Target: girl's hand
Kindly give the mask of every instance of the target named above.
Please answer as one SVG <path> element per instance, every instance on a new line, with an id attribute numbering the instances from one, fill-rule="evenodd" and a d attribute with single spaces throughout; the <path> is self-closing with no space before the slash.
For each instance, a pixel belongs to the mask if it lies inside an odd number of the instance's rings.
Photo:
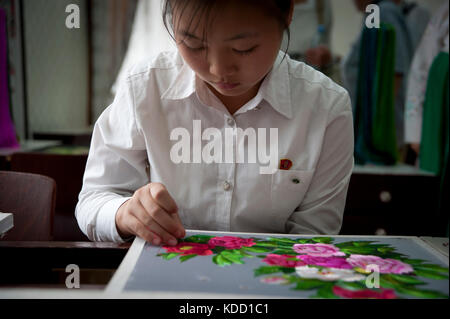
<path id="1" fill-rule="evenodd" d="M 127 201 L 120 207 L 115 216 L 116 226 L 120 236 L 124 238 L 134 235 L 136 235 L 147 241 L 156 245 L 164 244 L 173 245 L 177 244 L 177 238 L 183 238 L 185 235 L 185 230 L 182 224 L 177 211 L 178 209 L 176 203 L 170 195 L 165 186 L 159 183 L 150 183 L 136 191 L 131 199 Z"/>

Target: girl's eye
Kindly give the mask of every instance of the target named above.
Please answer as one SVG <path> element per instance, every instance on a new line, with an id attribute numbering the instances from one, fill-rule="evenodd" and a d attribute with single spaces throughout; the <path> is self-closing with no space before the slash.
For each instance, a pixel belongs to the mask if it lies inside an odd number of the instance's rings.
<path id="1" fill-rule="evenodd" d="M 247 50 L 240 50 L 234 49 L 232 50 L 238 54 L 243 55 L 247 55 L 253 52 L 257 47 L 256 45 L 255 47 L 253 47 Z"/>
<path id="2" fill-rule="evenodd" d="M 184 46 L 191 51 L 196 52 L 197 52 L 201 51 L 205 49 L 205 46 L 193 46 L 189 45 L 185 42 L 183 41 Z"/>
<path id="3" fill-rule="evenodd" d="M 186 45 L 187 48 L 192 51 L 197 52 L 201 51 L 205 49 L 205 47 L 195 47 L 197 48 L 190 47 Z"/>

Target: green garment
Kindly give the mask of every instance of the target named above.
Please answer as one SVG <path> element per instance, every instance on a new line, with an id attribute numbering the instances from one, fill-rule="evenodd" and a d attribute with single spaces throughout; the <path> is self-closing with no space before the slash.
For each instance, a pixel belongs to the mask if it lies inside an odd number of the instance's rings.
<path id="1" fill-rule="evenodd" d="M 398 159 L 395 119 L 395 98 L 394 94 L 395 62 L 395 30 L 392 26 L 386 25 L 380 29 L 378 34 L 380 46 L 378 45 L 377 61 L 375 87 L 375 106 L 372 125 L 372 142 L 375 149 L 384 155 L 385 161 L 395 164 Z"/>
<path id="2" fill-rule="evenodd" d="M 434 173 L 440 177 L 440 187 L 438 203 L 438 214 L 437 218 L 441 221 L 443 225 L 447 224 L 446 234 L 448 237 L 449 221 L 449 199 L 448 195 L 450 174 L 449 169 L 449 136 L 450 132 L 449 105 L 449 53 L 441 52 L 435 59 L 430 69 L 428 79 L 423 111 L 422 133 L 419 160 L 419 164 L 420 168 Z"/>
<path id="3" fill-rule="evenodd" d="M 432 64 L 429 73 L 425 98 L 423 109 L 423 117 L 421 143 L 419 160 L 421 169 L 429 171 L 439 175 L 443 172 L 445 160 L 448 155 L 448 141 L 449 121 L 448 117 L 449 71 L 449 53 L 441 52 L 435 59 Z"/>

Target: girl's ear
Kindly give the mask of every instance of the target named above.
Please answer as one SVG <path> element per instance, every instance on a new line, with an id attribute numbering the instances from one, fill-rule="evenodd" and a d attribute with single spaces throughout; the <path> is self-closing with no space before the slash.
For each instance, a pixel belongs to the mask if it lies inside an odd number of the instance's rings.
<path id="1" fill-rule="evenodd" d="M 290 0 L 290 6 L 289 13 L 287 19 L 287 24 L 289 27 L 292 21 L 294 8 L 295 2 L 295 0 Z"/>

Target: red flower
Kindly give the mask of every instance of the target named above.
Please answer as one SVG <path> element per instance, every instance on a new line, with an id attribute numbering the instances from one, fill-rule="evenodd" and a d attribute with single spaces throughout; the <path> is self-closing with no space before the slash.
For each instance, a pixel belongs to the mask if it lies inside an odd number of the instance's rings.
<path id="1" fill-rule="evenodd" d="M 333 286 L 333 293 L 339 297 L 357 299 L 396 299 L 397 297 L 395 294 L 394 290 L 390 289 L 381 289 L 380 291 L 376 291 L 371 289 L 357 290 L 358 291 L 348 290 L 338 286 Z"/>
<path id="2" fill-rule="evenodd" d="M 239 249 L 243 247 L 250 247 L 256 244 L 257 243 L 254 243 L 252 238 L 243 238 L 228 236 L 225 236 L 221 237 L 215 237 L 210 239 L 208 243 L 212 248 L 216 246 L 219 246 L 224 247 L 228 249 Z"/>
<path id="3" fill-rule="evenodd" d="M 265 262 L 270 265 L 273 265 L 285 267 L 295 267 L 307 265 L 303 261 L 296 258 L 296 256 L 287 255 L 269 254 L 261 261 Z"/>
<path id="4" fill-rule="evenodd" d="M 213 253 L 210 249 L 211 247 L 207 244 L 194 243 L 186 242 L 182 242 L 175 246 L 163 246 L 164 249 L 169 253 L 180 253 L 183 255 L 188 255 L 193 254 L 200 255 L 204 256 L 213 254 Z"/>

